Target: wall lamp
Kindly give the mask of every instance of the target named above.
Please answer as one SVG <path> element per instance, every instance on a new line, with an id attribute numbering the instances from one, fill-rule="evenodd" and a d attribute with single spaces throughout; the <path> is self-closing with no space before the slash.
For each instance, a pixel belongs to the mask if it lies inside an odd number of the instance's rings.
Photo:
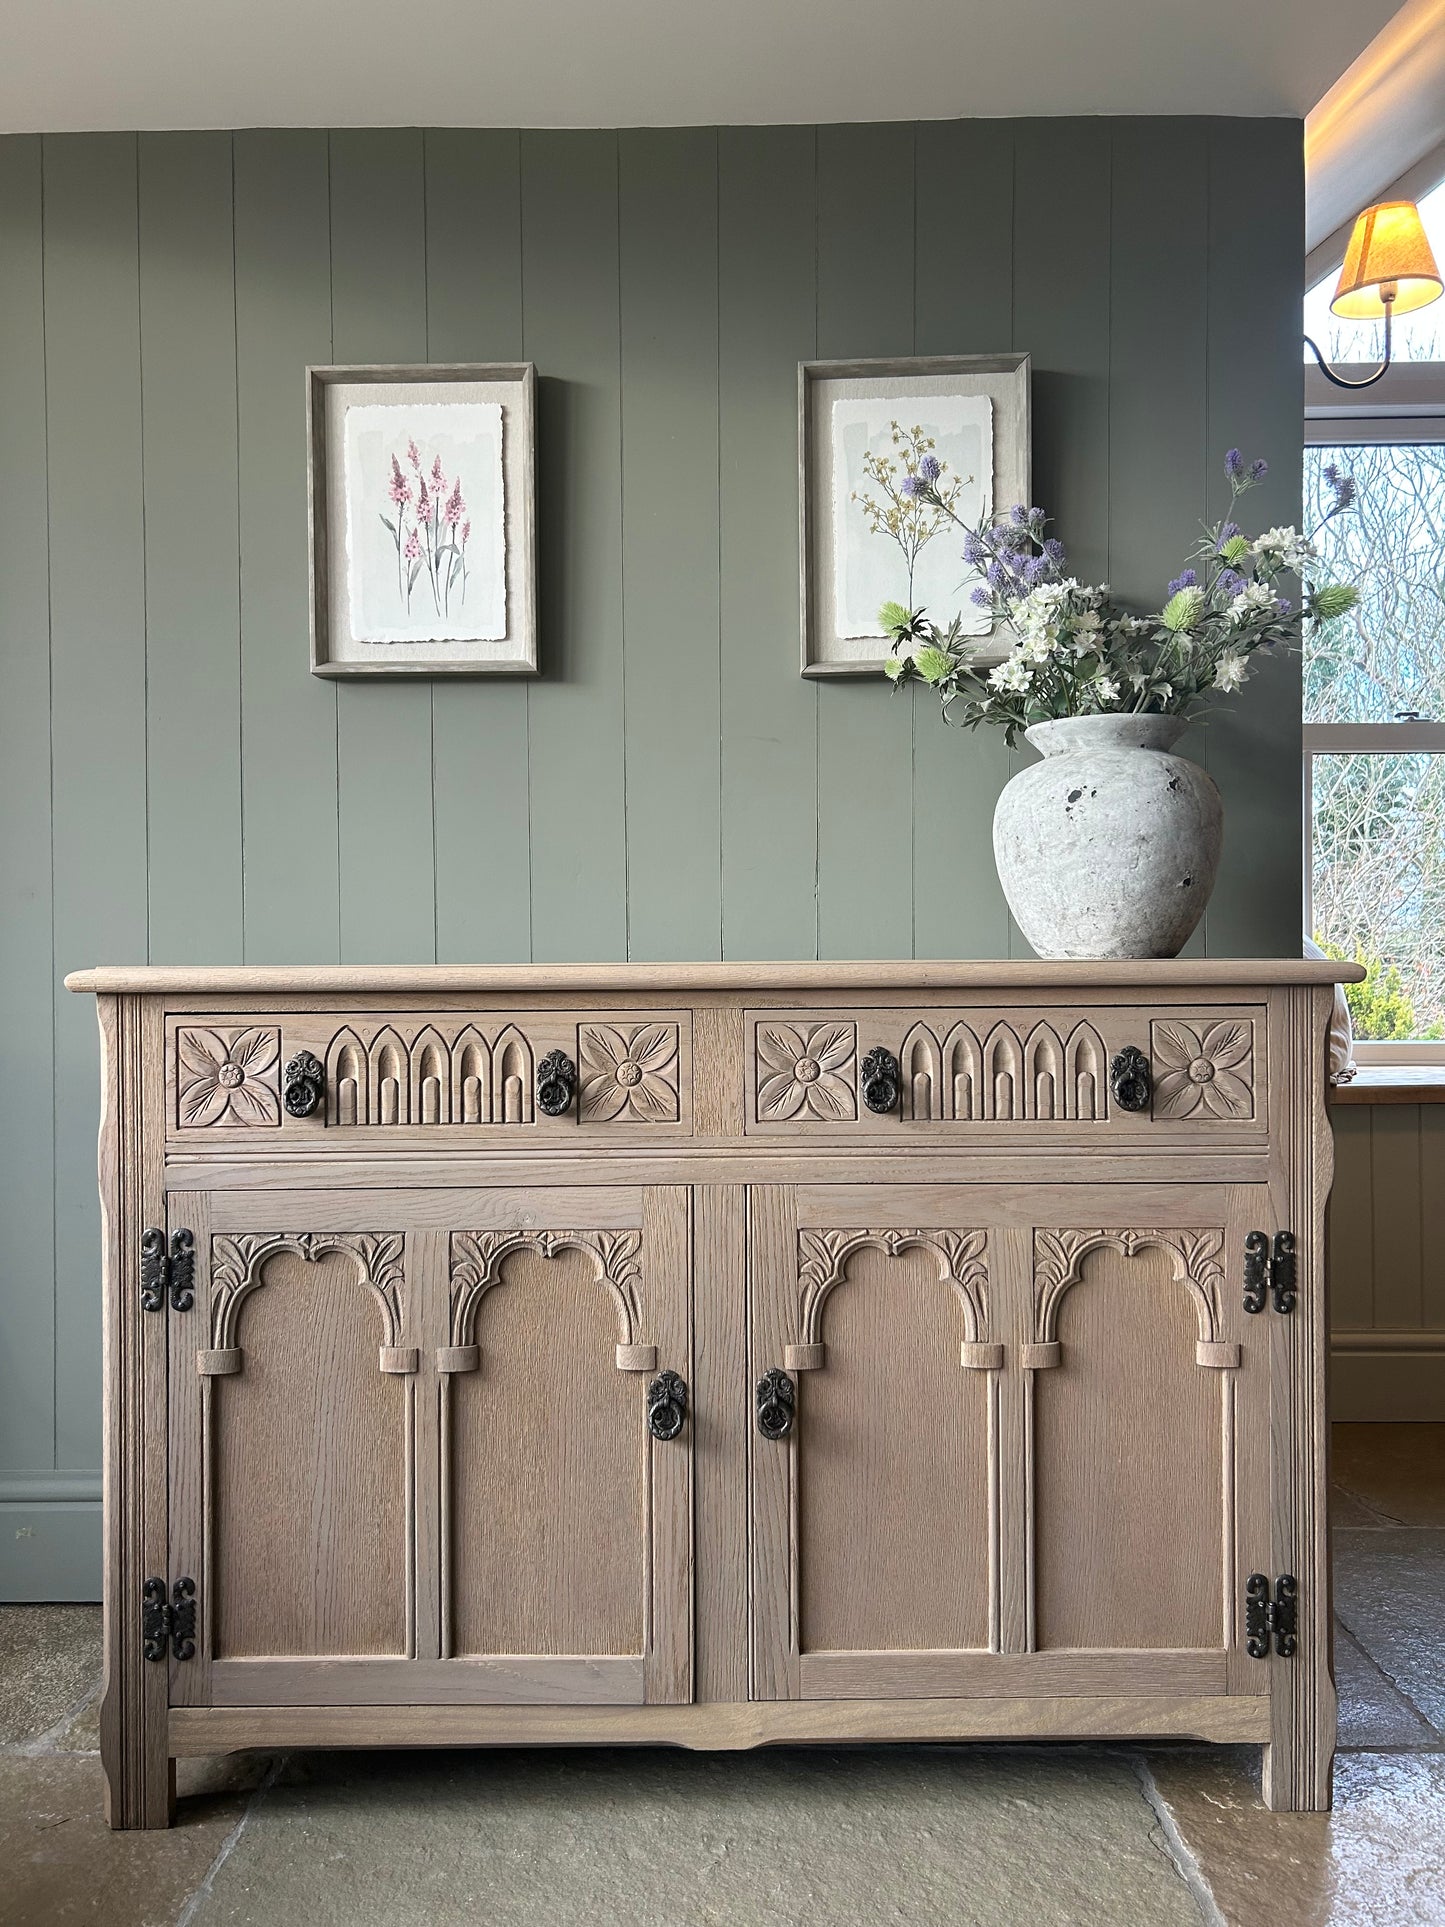
<path id="1" fill-rule="evenodd" d="M 1392 201 L 1369 207 L 1356 219 L 1330 309 L 1332 313 L 1348 320 L 1384 320 L 1384 359 L 1379 367 L 1359 380 L 1336 375 L 1312 338 L 1304 337 L 1327 379 L 1345 389 L 1367 388 L 1382 378 L 1392 363 L 1392 314 L 1413 312 L 1438 299 L 1445 289 L 1414 201 Z"/>

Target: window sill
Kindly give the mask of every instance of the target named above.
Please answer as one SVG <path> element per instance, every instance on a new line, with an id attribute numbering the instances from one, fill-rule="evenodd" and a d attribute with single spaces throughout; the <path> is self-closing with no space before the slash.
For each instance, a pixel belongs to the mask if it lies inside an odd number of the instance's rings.
<path id="1" fill-rule="evenodd" d="M 1331 1103 L 1402 1104 L 1445 1103 L 1445 1064 L 1406 1066 L 1376 1065 L 1360 1066 L 1353 1081 L 1330 1088 Z"/>

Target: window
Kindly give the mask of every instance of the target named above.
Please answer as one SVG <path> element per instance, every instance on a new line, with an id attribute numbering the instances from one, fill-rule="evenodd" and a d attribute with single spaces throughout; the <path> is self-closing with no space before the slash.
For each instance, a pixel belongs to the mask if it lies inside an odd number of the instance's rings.
<path id="1" fill-rule="evenodd" d="M 1355 476 L 1357 508 L 1328 524 L 1321 539 L 1326 577 L 1359 581 L 1363 600 L 1349 615 L 1321 628 L 1308 644 L 1304 668 L 1306 799 L 1311 836 L 1307 895 L 1311 930 L 1326 947 L 1364 962 L 1371 976 L 1352 996 L 1361 1062 L 1402 1059 L 1445 1061 L 1445 420 L 1445 416 L 1410 421 L 1313 419 L 1305 467 L 1306 525 L 1318 519 L 1329 493 L 1321 471 L 1334 462 Z"/>
<path id="2" fill-rule="evenodd" d="M 1327 524 L 1320 538 L 1326 579 L 1353 580 L 1362 588 L 1358 607 L 1308 638 L 1304 666 L 1304 732 L 1307 845 L 1305 896 L 1310 929 L 1328 949 L 1366 964 L 1367 983 L 1350 989 L 1360 1063 L 1445 1063 L 1445 300 L 1401 318 L 1394 335 L 1396 364 L 1381 384 L 1352 395 L 1332 385 L 1312 365 L 1306 372 L 1305 527 L 1314 526 L 1330 499 L 1323 469 L 1334 463 L 1356 479 L 1357 506 Z M 1342 322 L 1328 313 L 1334 272 L 1308 290 L 1304 328 L 1333 362 L 1368 363 L 1382 352 L 1376 325 Z M 1445 256 L 1444 181 L 1418 203 L 1437 256 Z"/>

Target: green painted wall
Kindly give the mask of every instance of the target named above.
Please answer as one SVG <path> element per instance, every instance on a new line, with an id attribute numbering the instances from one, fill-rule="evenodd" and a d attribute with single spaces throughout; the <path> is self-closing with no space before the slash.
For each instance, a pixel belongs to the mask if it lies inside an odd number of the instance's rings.
<path id="1" fill-rule="evenodd" d="M 86 963 L 1004 955 L 1016 944 L 992 868 L 988 820 L 1011 760 L 999 741 L 947 734 L 929 702 L 873 685 L 818 687 L 797 677 L 795 377 L 800 358 L 1029 349 L 1035 362 L 1035 497 L 1055 514 L 1079 573 L 1155 598 L 1223 490 L 1218 458 L 1234 442 L 1275 464 L 1259 513 L 1294 520 L 1300 487 L 1301 128 L 1286 121 L 1097 119 L 604 133 L 261 132 L 0 139 L 0 843 L 3 847 L 0 1205 L 0 1596 L 91 1588 L 100 1430 L 94 1012 L 58 988 L 63 971 Z M 308 676 L 302 370 L 307 362 L 519 359 L 539 366 L 543 677 L 535 683 L 335 685 Z M 1298 678 L 1284 663 L 1192 743 L 1225 790 L 1230 840 L 1204 940 L 1214 954 L 1298 950 L 1299 836 Z"/>

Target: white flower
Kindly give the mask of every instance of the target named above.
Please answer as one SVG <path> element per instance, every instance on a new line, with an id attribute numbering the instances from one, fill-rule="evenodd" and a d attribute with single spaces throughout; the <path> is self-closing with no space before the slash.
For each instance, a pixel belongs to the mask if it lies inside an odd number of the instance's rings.
<path id="1" fill-rule="evenodd" d="M 1013 693 L 1023 693 L 1028 689 L 1032 676 L 1032 669 L 1021 651 L 1016 650 L 990 671 L 989 681 L 994 687 Z"/>
<path id="2" fill-rule="evenodd" d="M 1264 531 L 1252 544 L 1253 553 L 1258 560 L 1273 569 L 1288 569 L 1297 573 L 1305 563 L 1315 558 L 1317 551 L 1310 541 L 1302 537 L 1293 527 L 1283 526 Z"/>
<path id="3" fill-rule="evenodd" d="M 1227 693 L 1239 688 L 1247 678 L 1248 672 L 1246 656 L 1236 651 L 1226 651 L 1219 657 L 1215 670 L 1215 686 Z"/>
<path id="4" fill-rule="evenodd" d="M 1100 676 L 1095 679 L 1095 692 L 1101 702 L 1111 703 L 1117 700 L 1119 695 L 1119 685 L 1111 676 Z"/>
<path id="5" fill-rule="evenodd" d="M 1228 619 L 1232 625 L 1238 626 L 1250 620 L 1253 615 L 1275 611 L 1276 598 L 1272 588 L 1268 583 L 1249 582 L 1237 593 L 1228 610 Z"/>
<path id="6" fill-rule="evenodd" d="M 1081 635 L 1087 635 L 1101 628 L 1101 620 L 1096 610 L 1086 610 L 1074 617 L 1074 630 Z"/>

